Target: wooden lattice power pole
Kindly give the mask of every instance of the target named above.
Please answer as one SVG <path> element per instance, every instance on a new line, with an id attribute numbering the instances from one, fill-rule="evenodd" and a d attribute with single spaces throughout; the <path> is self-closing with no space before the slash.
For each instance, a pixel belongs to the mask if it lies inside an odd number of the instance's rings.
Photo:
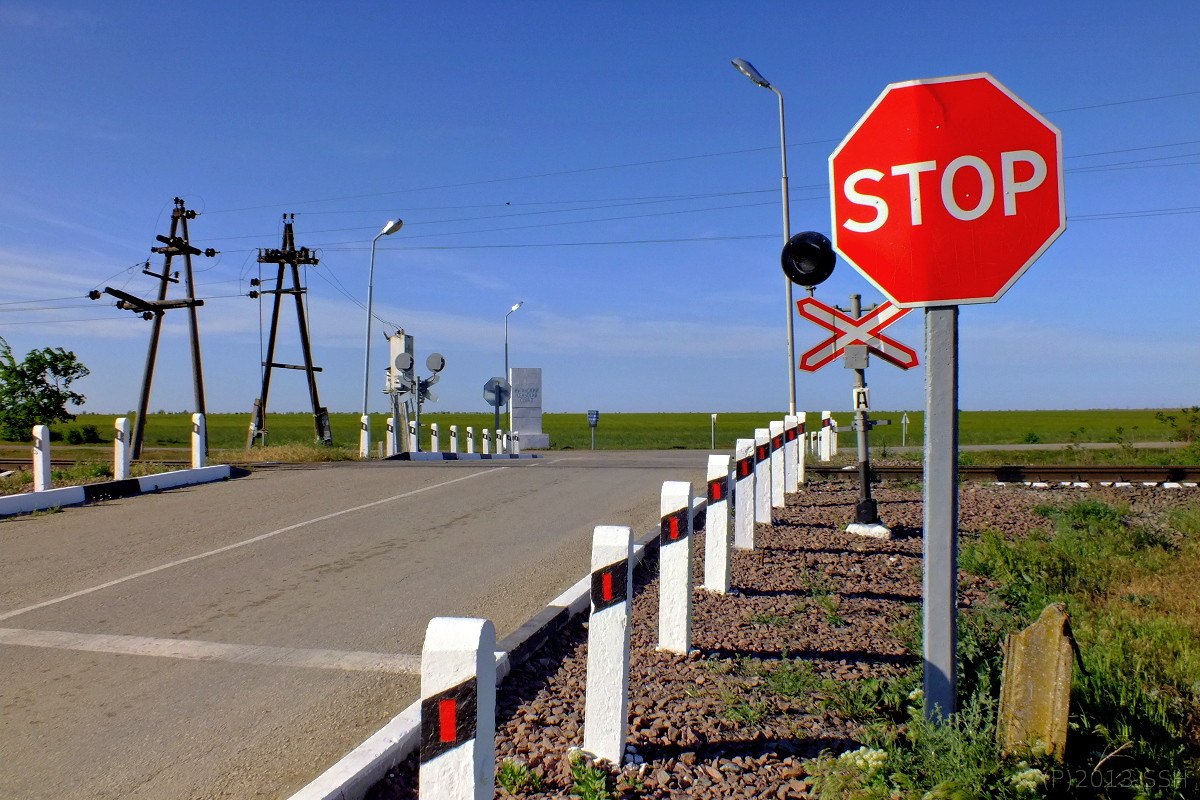
<path id="1" fill-rule="evenodd" d="M 188 308 L 189 318 L 190 344 L 196 413 L 205 413 L 205 399 L 197 314 L 196 308 L 203 305 L 204 301 L 196 298 L 191 256 L 195 255 L 216 256 L 218 251 L 211 248 L 202 251 L 189 244 L 188 221 L 198 216 L 196 211 L 187 209 L 183 200 L 177 197 L 174 202 L 169 236 L 155 236 L 164 246 L 150 248 L 152 252 L 164 255 L 164 261 L 161 274 L 150 271 L 148 261 L 143 273 L 160 281 L 157 300 L 146 300 L 118 289 L 106 286 L 104 293 L 117 298 L 116 307 L 137 312 L 146 319 L 153 321 L 132 442 L 131 451 L 132 458 L 140 458 L 143 444 L 145 423 L 163 318 L 166 309 Z M 179 283 L 178 273 L 172 273 L 173 259 L 178 256 L 183 258 L 185 297 L 175 300 L 167 300 L 169 283 Z M 92 292 L 93 299 L 99 299 L 100 292 Z"/>
<path id="2" fill-rule="evenodd" d="M 303 265 L 317 265 L 319 261 L 308 248 L 296 249 L 293 230 L 294 214 L 285 214 L 282 246 L 278 249 L 259 249 L 258 263 L 273 263 L 277 265 L 275 290 L 263 289 L 251 293 L 252 298 L 262 294 L 273 295 L 272 314 L 265 359 L 262 363 L 263 371 L 260 395 L 255 401 L 247 439 L 247 448 L 251 448 L 257 439 L 266 444 L 267 431 L 266 422 L 267 404 L 273 368 L 304 370 L 306 374 L 317 439 L 327 445 L 332 444 L 328 410 L 320 405 L 316 375 L 322 368 L 313 366 L 306 314 L 303 298 L 307 290 L 301 283 L 299 267 Z M 274 356 L 283 294 L 291 294 L 295 299 L 297 319 L 304 365 L 295 365 L 275 362 Z M 285 273 L 290 269 L 292 287 L 284 288 Z"/>

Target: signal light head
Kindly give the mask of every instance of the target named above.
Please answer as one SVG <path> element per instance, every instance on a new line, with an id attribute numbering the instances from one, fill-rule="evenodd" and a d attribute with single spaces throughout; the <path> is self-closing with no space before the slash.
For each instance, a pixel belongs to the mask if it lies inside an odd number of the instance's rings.
<path id="1" fill-rule="evenodd" d="M 829 238 L 818 232 L 806 231 L 792 236 L 784 246 L 781 255 L 781 265 L 785 274 L 792 282 L 805 287 L 814 287 L 829 278 L 834 269 L 836 257 Z"/>

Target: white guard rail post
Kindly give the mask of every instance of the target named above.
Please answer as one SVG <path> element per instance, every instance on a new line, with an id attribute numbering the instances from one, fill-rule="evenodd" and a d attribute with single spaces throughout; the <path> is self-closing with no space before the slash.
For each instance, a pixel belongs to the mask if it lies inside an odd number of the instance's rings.
<path id="1" fill-rule="evenodd" d="M 772 484 L 770 454 L 770 432 L 768 428 L 755 429 L 754 443 L 755 447 L 755 521 L 770 525 L 772 521 L 771 510 L 771 490 Z"/>
<path id="2" fill-rule="evenodd" d="M 754 466 L 755 450 L 753 439 L 742 438 L 735 441 L 735 485 L 734 546 L 740 549 L 753 549 L 755 528 L 755 499 L 756 495 Z"/>
<path id="3" fill-rule="evenodd" d="M 33 441 L 32 453 L 33 469 L 33 491 L 45 491 L 51 488 L 51 475 L 50 436 L 49 427 L 45 425 L 34 425 L 32 429 Z"/>
<path id="4" fill-rule="evenodd" d="M 201 469 L 206 465 L 207 437 L 205 415 L 201 413 L 193 413 L 192 418 L 191 457 L 191 464 L 193 469 Z"/>
<path id="5" fill-rule="evenodd" d="M 482 431 L 482 454 L 489 455 L 491 451 L 490 444 L 490 433 L 489 429 L 485 428 Z"/>
<path id="6" fill-rule="evenodd" d="M 430 451 L 436 453 L 440 452 L 440 435 L 438 423 L 431 423 L 430 428 L 431 444 Z"/>
<path id="7" fill-rule="evenodd" d="M 458 425 L 450 425 L 449 432 L 450 452 L 457 453 L 459 448 L 458 435 Z"/>
<path id="8" fill-rule="evenodd" d="M 807 433 L 806 412 L 801 412 L 796 416 L 798 417 L 797 438 L 796 491 L 806 482 L 806 466 L 807 454 L 806 439 Z"/>
<path id="9" fill-rule="evenodd" d="M 598 526 L 594 530 L 591 560 L 591 608 L 588 633 L 583 749 L 600 758 L 621 766 L 627 739 L 632 597 L 632 581 L 634 536 L 631 528 L 620 526 Z"/>
<path id="10" fill-rule="evenodd" d="M 821 427 L 818 436 L 819 459 L 823 462 L 827 462 L 831 460 L 834 451 L 833 436 L 832 430 L 834 423 L 831 417 L 831 412 L 827 411 L 822 411 Z"/>
<path id="11" fill-rule="evenodd" d="M 412 452 L 417 452 L 419 449 L 418 429 L 415 420 L 410 420 L 408 423 L 409 439 L 412 448 Z"/>
<path id="12" fill-rule="evenodd" d="M 771 462 L 771 504 L 773 508 L 783 508 L 785 504 L 785 481 L 784 424 L 782 420 L 769 422 Z"/>
<path id="13" fill-rule="evenodd" d="M 799 462 L 801 448 L 799 442 L 799 417 L 795 415 L 785 415 L 784 420 L 784 484 L 785 492 L 796 492 L 799 482 L 798 478 Z"/>
<path id="14" fill-rule="evenodd" d="M 465 452 L 469 454 L 475 454 L 475 432 L 473 426 L 468 426 L 466 429 L 466 448 Z"/>
<path id="15" fill-rule="evenodd" d="M 689 482 L 667 481 L 662 486 L 660 508 L 661 518 L 660 529 L 659 636 L 658 649 L 687 655 L 691 648 L 692 588 L 692 487 Z"/>
<path id="16" fill-rule="evenodd" d="M 705 533 L 704 588 L 723 595 L 729 591 L 730 575 L 731 522 L 732 518 L 730 498 L 732 459 L 729 455 L 709 455 L 707 471 L 707 503 Z"/>
<path id="17" fill-rule="evenodd" d="M 511 431 L 509 441 L 510 445 L 509 449 L 510 453 L 517 455 L 521 454 L 520 439 L 519 431 Z"/>
<path id="18" fill-rule="evenodd" d="M 125 480 L 130 478 L 131 472 L 130 422 L 128 417 L 122 417 L 115 420 L 114 426 L 115 430 L 114 439 L 114 480 Z"/>
<path id="19" fill-rule="evenodd" d="M 395 419 L 390 415 L 386 417 L 386 455 L 390 457 L 396 455 L 400 452 L 398 444 L 398 434 L 395 428 Z"/>
<path id="20" fill-rule="evenodd" d="M 495 630 L 490 620 L 481 619 L 436 617 L 429 621 L 422 653 L 421 672 L 421 734 L 419 780 L 421 800 L 492 800 L 495 793 L 495 701 L 496 697 Z"/>
<path id="21" fill-rule="evenodd" d="M 365 459 L 370 458 L 370 440 L 369 415 L 360 415 L 360 431 L 359 452 L 360 458 Z"/>

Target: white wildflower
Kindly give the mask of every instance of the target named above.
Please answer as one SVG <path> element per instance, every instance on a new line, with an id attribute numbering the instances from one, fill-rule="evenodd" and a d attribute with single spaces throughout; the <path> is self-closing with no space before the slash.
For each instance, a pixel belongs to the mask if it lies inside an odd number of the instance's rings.
<path id="1" fill-rule="evenodd" d="M 1021 761 L 1016 765 L 1021 771 L 1014 773 L 1009 779 L 1018 791 L 1034 791 L 1047 783 L 1049 777 L 1039 769 L 1028 767 L 1027 762 Z"/>
<path id="2" fill-rule="evenodd" d="M 867 776 L 872 775 L 882 767 L 887 757 L 887 751 L 880 749 L 872 749 L 864 746 L 854 751 L 848 751 L 839 755 L 839 761 L 846 763 Z"/>

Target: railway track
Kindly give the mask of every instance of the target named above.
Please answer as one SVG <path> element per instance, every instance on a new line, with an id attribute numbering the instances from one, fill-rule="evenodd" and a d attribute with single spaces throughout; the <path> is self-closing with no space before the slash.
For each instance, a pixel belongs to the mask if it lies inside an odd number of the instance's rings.
<path id="1" fill-rule="evenodd" d="M 961 479 L 978 482 L 992 482 L 1017 483 L 1030 482 L 1063 483 L 1123 482 L 1134 483 L 1180 483 L 1200 481 L 1200 465 L 1182 466 L 1115 465 L 1005 465 L 997 466 L 959 465 L 958 470 Z M 872 466 L 872 472 L 876 479 L 919 480 L 923 474 L 923 466 L 918 464 L 899 466 Z M 858 476 L 857 465 L 841 467 L 808 465 L 805 472 L 828 478 Z"/>

